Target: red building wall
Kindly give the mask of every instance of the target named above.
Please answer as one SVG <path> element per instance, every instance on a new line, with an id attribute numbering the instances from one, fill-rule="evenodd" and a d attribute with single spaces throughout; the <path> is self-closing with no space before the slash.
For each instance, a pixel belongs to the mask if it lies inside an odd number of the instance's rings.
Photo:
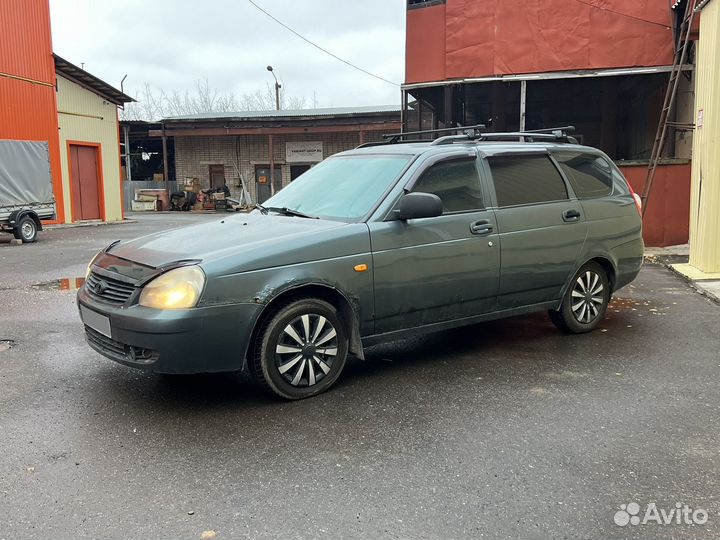
<path id="1" fill-rule="evenodd" d="M 653 247 L 661 247 L 688 243 L 689 236 L 691 169 L 691 163 L 674 165 L 661 165 L 657 168 L 653 183 L 651 195 L 647 205 L 647 210 L 643 219 L 643 235 L 646 246 Z M 621 167 L 621 170 L 636 193 L 642 193 L 647 173 L 647 165 Z"/>
<path id="2" fill-rule="evenodd" d="M 672 47 L 671 12 L 668 0 L 447 0 L 446 4 L 407 10 L 406 84 L 450 79 L 574 70 L 667 65 L 672 64 Z"/>
<path id="3" fill-rule="evenodd" d="M 49 4 L 48 0 L 0 0 L 0 139 L 44 141 L 49 143 L 51 171 L 56 199 L 58 216 L 64 216 L 62 193 L 54 60 L 52 54 L 52 47 Z"/>

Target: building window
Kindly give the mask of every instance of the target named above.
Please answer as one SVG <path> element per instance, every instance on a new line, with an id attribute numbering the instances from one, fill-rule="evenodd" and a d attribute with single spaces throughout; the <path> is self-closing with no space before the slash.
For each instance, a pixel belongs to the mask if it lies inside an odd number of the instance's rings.
<path id="1" fill-rule="evenodd" d="M 668 80 L 668 73 L 657 73 L 530 80 L 526 82 L 525 130 L 532 130 L 572 125 L 576 127 L 575 137 L 583 144 L 601 149 L 612 159 L 618 161 L 646 161 L 650 157 Z M 522 93 L 520 81 L 481 81 L 440 85 L 413 89 L 409 91 L 416 101 L 411 101 L 405 115 L 406 130 L 430 129 L 451 126 L 485 124 L 488 132 L 512 132 L 520 129 Z M 683 126 L 692 124 L 692 82 L 683 75 L 680 84 L 678 103 L 671 119 L 677 123 L 669 132 L 664 157 L 689 157 L 691 132 Z"/>
<path id="2" fill-rule="evenodd" d="M 408 0 L 408 8 L 411 9 L 432 6 L 432 5 L 445 4 L 447 0 Z"/>
<path id="3" fill-rule="evenodd" d="M 547 156 L 512 156 L 492 157 L 488 158 L 497 199 L 498 206 L 502 207 L 558 201 L 568 199 L 567 189 L 563 180 L 558 171 Z"/>

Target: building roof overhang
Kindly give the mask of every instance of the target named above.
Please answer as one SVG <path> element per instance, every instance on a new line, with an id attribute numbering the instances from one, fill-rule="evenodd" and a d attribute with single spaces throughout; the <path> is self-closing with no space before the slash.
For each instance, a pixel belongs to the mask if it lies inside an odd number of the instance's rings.
<path id="1" fill-rule="evenodd" d="M 385 131 L 399 128 L 401 116 L 400 106 L 390 106 L 358 107 L 269 111 L 246 111 L 219 113 L 206 113 L 166 118 L 160 122 L 160 129 L 155 126 L 149 130 L 150 136 L 193 136 L 224 135 L 254 135 L 332 133 L 374 131 Z"/>
<path id="2" fill-rule="evenodd" d="M 134 102 L 134 99 L 95 76 L 53 53 L 56 72 L 60 75 L 91 91 L 112 103 L 122 107 L 125 103 Z"/>
<path id="3" fill-rule="evenodd" d="M 541 80 L 553 80 L 577 78 L 602 77 L 632 75 L 642 75 L 668 72 L 672 71 L 672 66 L 654 66 L 650 67 L 612 68 L 608 69 L 565 71 L 522 74 L 504 75 L 458 79 L 408 84 L 401 85 L 403 90 L 408 90 L 457 84 L 467 84 L 500 81 L 507 82 Z M 688 64 L 683 67 L 683 71 L 692 71 L 694 67 Z"/>

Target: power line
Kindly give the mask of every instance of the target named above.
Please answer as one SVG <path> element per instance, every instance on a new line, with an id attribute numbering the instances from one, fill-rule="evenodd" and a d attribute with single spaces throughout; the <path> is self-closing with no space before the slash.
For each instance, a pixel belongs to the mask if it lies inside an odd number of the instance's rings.
<path id="1" fill-rule="evenodd" d="M 605 11 L 621 16 L 641 22 L 658 26 L 669 30 L 672 28 L 668 25 L 645 19 L 617 11 L 583 0 L 575 0 L 575 1 L 593 8 L 600 10 Z"/>
<path id="2" fill-rule="evenodd" d="M 303 36 L 292 28 L 275 17 L 252 0 L 248 0 L 253 6 L 280 25 L 282 26 L 295 35 L 309 44 L 337 60 L 357 70 L 384 82 L 399 87 L 400 85 L 364 69 L 338 56 Z"/>

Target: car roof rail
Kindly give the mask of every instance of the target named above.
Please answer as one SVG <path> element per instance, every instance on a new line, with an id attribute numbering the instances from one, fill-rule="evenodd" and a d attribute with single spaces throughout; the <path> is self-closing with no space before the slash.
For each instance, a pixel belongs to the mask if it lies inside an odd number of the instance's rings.
<path id="1" fill-rule="evenodd" d="M 441 134 L 444 133 L 463 132 L 459 137 L 467 138 L 476 136 L 480 134 L 479 130 L 487 128 L 485 124 L 478 124 L 470 126 L 461 126 L 445 128 L 388 134 L 383 134 L 383 141 L 370 142 L 359 145 L 357 148 L 361 148 L 393 144 L 424 142 L 432 142 L 432 139 L 414 139 L 408 140 L 405 138 L 413 136 Z"/>
<path id="2" fill-rule="evenodd" d="M 465 135 L 444 136 L 433 141 L 431 145 L 444 145 L 464 141 L 502 141 L 535 142 L 545 141 L 549 142 L 578 144 L 578 139 L 568 134 L 575 131 L 575 126 L 562 126 L 564 127 L 548 128 L 510 132 L 494 132 L 477 134 L 473 136 Z"/>

